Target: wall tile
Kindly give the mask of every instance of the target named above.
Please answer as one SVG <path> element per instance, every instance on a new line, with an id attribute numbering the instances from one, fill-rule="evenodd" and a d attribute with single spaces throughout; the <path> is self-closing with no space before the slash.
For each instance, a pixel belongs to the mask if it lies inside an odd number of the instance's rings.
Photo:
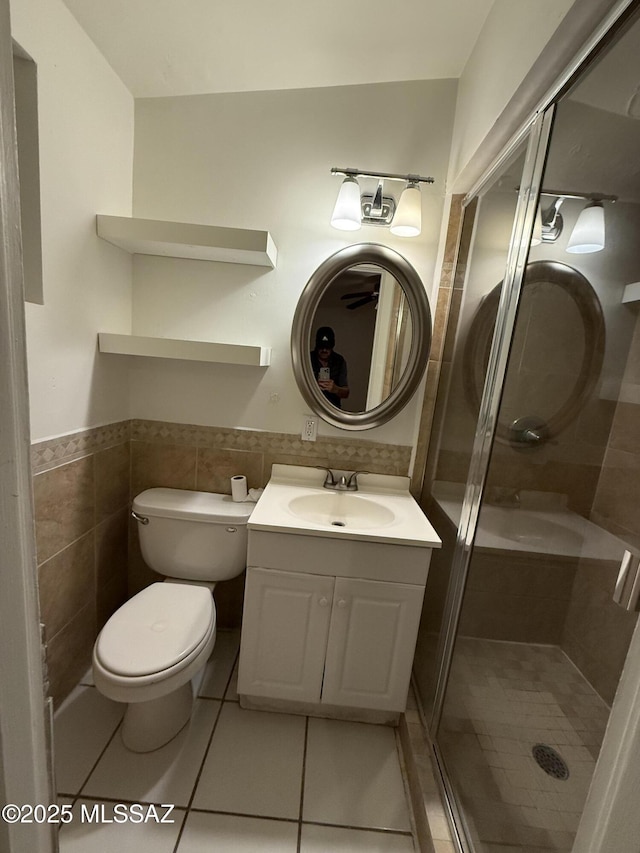
<path id="1" fill-rule="evenodd" d="M 254 452 L 246 451 L 199 448 L 197 452 L 196 490 L 225 494 L 231 494 L 230 478 L 238 474 L 246 476 L 248 488 L 259 488 L 265 484 L 265 478 L 263 472 L 263 454 Z"/>
<path id="2" fill-rule="evenodd" d="M 41 618 L 45 625 L 48 637 L 54 637 L 85 605 L 94 603 L 95 597 L 95 564 L 94 559 L 95 535 L 92 529 L 90 532 L 39 566 L 39 592 L 41 612 Z"/>
<path id="3" fill-rule="evenodd" d="M 130 464 L 130 445 L 126 443 L 95 453 L 96 505 L 96 523 L 100 522 L 128 504 L 129 498 Z"/>
<path id="4" fill-rule="evenodd" d="M 61 702 L 76 685 L 82 675 L 90 665 L 94 641 L 97 633 L 95 603 L 91 602 L 81 609 L 62 630 L 47 640 L 47 661 L 51 695 L 55 706 L 59 706 Z"/>
<path id="5" fill-rule="evenodd" d="M 180 489 L 195 489 L 196 479 L 196 448 L 188 446 L 164 445 L 146 442 L 133 441 L 131 445 L 132 460 L 131 471 L 131 493 L 132 497 L 149 488 L 156 487 L 162 487 Z"/>
<path id="6" fill-rule="evenodd" d="M 102 627 L 109 617 L 128 598 L 128 508 L 125 508 L 104 521 L 96 527 L 96 607 L 98 630 Z"/>
<path id="7" fill-rule="evenodd" d="M 70 463 L 62 465 L 40 474 L 34 478 L 35 519 L 38 562 L 43 562 L 79 538 L 94 526 L 95 520 L 94 487 L 94 457 L 85 457 Z"/>

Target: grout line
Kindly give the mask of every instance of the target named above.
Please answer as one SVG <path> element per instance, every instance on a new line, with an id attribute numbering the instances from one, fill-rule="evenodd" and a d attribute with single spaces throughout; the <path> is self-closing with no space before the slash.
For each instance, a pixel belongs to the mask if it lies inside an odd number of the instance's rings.
<path id="1" fill-rule="evenodd" d="M 407 837 L 414 840 L 412 832 L 404 830 L 357 825 L 333 823 L 309 820 L 301 822 L 307 825 L 327 827 L 342 829 L 347 829 L 357 831 L 378 833 L 382 835 Z"/>
<path id="2" fill-rule="evenodd" d="M 185 817 L 177 837 L 173 853 L 177 853 L 178 848 L 195 795 L 196 790 L 200 780 L 209 750 L 219 722 L 223 704 L 222 700 L 214 700 L 219 702 L 219 708 L 212 729 L 211 733 L 206 746 L 204 750 L 199 769 L 195 779 L 190 797 L 185 808 Z M 194 697 L 194 707 L 196 700 L 200 697 Z"/>
<path id="3" fill-rule="evenodd" d="M 306 715 L 305 722 L 305 732 L 303 752 L 303 756 L 301 774 L 300 801 L 298 822 L 297 853 L 300 853 L 301 849 L 302 823 L 304 800 L 304 795 L 306 772 L 306 763 L 308 743 L 309 721 L 309 717 Z"/>
<path id="4" fill-rule="evenodd" d="M 98 764 L 114 739 L 122 724 L 123 717 L 121 717 L 107 741 L 104 747 L 99 754 L 98 757 L 92 766 L 88 774 L 81 785 L 76 796 L 77 797 L 81 796 L 84 788 L 87 784 L 92 774 L 95 770 Z M 97 690 L 94 685 L 93 689 Z"/>

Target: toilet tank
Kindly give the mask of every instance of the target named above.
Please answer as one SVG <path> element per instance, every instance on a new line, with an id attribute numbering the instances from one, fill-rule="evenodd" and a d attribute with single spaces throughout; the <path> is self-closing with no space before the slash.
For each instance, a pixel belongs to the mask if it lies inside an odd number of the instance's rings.
<path id="1" fill-rule="evenodd" d="M 136 520 L 142 555 L 149 567 L 160 574 L 175 578 L 206 581 L 222 581 L 239 575 L 246 568 L 247 542 L 247 522 L 255 503 L 233 502 L 230 495 L 164 488 L 153 488 L 142 492 L 133 500 L 133 513 Z"/>

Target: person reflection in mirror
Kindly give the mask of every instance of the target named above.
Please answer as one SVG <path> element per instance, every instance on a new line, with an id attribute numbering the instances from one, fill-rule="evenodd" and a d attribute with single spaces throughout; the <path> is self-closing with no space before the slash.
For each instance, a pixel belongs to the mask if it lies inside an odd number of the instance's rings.
<path id="1" fill-rule="evenodd" d="M 325 326 L 318 329 L 316 335 L 315 348 L 310 354 L 313 371 L 324 396 L 337 408 L 341 408 L 341 401 L 349 396 L 349 391 L 347 373 L 347 363 L 343 356 L 334 351 L 335 341 L 335 334 L 331 327 Z"/>

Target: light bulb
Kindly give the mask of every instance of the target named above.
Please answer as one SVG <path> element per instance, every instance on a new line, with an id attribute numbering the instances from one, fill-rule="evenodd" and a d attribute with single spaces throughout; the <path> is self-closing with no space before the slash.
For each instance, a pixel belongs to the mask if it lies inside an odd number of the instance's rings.
<path id="1" fill-rule="evenodd" d="M 421 229 L 421 192 L 417 183 L 410 182 L 403 191 L 390 228 L 391 233 L 396 236 L 409 237 L 419 236 Z"/>
<path id="2" fill-rule="evenodd" d="M 331 219 L 331 225 L 339 230 L 352 231 L 360 229 L 361 225 L 361 211 L 360 190 L 358 182 L 354 176 L 346 176 L 341 185 Z"/>
<path id="3" fill-rule="evenodd" d="M 593 202 L 585 207 L 581 212 L 577 220 L 567 245 L 566 252 L 574 254 L 583 254 L 592 253 L 603 250 L 605 246 L 605 233 L 604 210 L 601 202 Z"/>

